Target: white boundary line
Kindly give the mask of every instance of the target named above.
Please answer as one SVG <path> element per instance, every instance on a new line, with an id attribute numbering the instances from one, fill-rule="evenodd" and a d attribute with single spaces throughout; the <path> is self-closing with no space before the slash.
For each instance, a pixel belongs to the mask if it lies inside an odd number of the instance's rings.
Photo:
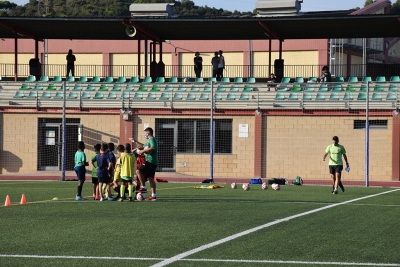
<path id="1" fill-rule="evenodd" d="M 268 227 L 284 222 L 307 215 L 311 214 L 328 209 L 338 206 L 350 203 L 369 198 L 398 191 L 400 190 L 398 189 L 387 191 L 380 193 L 350 200 L 330 205 L 305 212 L 294 215 L 265 224 L 227 237 L 199 247 L 176 255 L 168 259 L 166 259 L 158 263 L 151 266 L 152 267 L 160 267 L 165 266 L 172 263 L 176 261 L 182 260 L 182 259 L 191 255 L 202 251 L 219 245 L 249 234 Z"/>
<path id="2" fill-rule="evenodd" d="M 376 266 L 395 267 L 399 267 L 400 264 L 384 263 L 368 263 L 346 262 L 323 262 L 315 261 L 317 262 L 305 261 L 292 261 L 270 260 L 250 260 L 210 259 L 181 259 L 178 261 L 199 262 L 229 262 L 252 263 L 267 263 L 276 264 L 274 263 L 283 264 L 295 264 L 318 265 L 329 265 L 352 266 Z M 25 258 L 48 259 L 78 259 L 89 260 L 93 259 L 98 260 L 139 260 L 146 261 L 163 260 L 167 260 L 164 258 L 151 258 L 129 257 L 111 257 L 103 256 L 105 257 L 95 256 L 72 256 L 32 255 L 4 254 L 0 254 L 0 258 Z"/>

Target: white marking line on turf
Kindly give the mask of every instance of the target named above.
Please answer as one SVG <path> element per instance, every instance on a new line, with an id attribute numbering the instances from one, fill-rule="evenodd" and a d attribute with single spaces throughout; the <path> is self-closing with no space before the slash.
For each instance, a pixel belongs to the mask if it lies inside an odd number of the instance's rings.
<path id="1" fill-rule="evenodd" d="M 180 259 L 180 261 L 201 262 L 229 262 L 252 263 L 268 263 L 275 264 L 273 263 L 286 264 L 296 264 L 319 265 L 330 265 L 353 266 L 372 266 L 399 267 L 400 264 L 382 263 L 368 263 L 346 262 L 326 262 L 294 261 L 266 260 L 246 260 L 214 259 Z M 27 255 L 5 254 L 0 254 L 0 257 L 7 258 L 26 258 L 49 259 L 66 259 L 101 260 L 141 260 L 146 261 L 161 260 L 165 260 L 165 258 L 151 258 L 129 257 L 109 257 L 105 256 L 101 257 L 99 256 L 77 256 L 37 255 Z"/>
<path id="2" fill-rule="evenodd" d="M 199 247 L 182 253 L 174 256 L 168 259 L 166 259 L 158 263 L 151 266 L 152 267 L 160 267 L 165 266 L 172 263 L 176 261 L 182 260 L 182 259 L 191 255 L 202 251 L 230 241 L 235 239 L 252 233 L 265 228 L 284 222 L 307 215 L 311 214 L 328 209 L 338 206 L 354 202 L 361 200 L 370 198 L 385 194 L 391 193 L 400 190 L 399 188 L 394 190 L 386 191 L 384 192 L 355 199 L 333 204 L 323 207 L 312 210 L 294 215 L 265 224 L 227 237 Z"/>

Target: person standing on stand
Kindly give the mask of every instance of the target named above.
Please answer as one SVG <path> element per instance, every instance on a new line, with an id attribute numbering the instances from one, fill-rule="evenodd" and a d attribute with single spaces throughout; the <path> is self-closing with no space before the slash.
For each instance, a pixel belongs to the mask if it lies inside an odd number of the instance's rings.
<path id="1" fill-rule="evenodd" d="M 195 53 L 194 64 L 194 69 L 196 76 L 196 78 L 200 78 L 201 76 L 202 68 L 202 64 L 203 60 L 201 56 L 200 58 L 200 53 L 198 52 Z"/>
<path id="2" fill-rule="evenodd" d="M 218 69 L 218 60 L 219 62 L 218 52 L 216 52 L 215 51 L 214 56 L 211 61 L 212 67 L 212 77 L 217 77 Z"/>
<path id="3" fill-rule="evenodd" d="M 70 71 L 72 76 L 75 76 L 74 67 L 74 63 L 76 60 L 76 58 L 71 49 L 70 49 L 66 57 L 67 63 L 67 71 L 66 78 L 67 76 L 68 78 Z"/>
<path id="4" fill-rule="evenodd" d="M 223 71 L 225 68 L 225 62 L 223 54 L 223 51 L 221 50 L 219 50 L 219 58 L 218 65 L 217 78 L 218 82 L 219 80 L 220 82 L 223 77 Z"/>

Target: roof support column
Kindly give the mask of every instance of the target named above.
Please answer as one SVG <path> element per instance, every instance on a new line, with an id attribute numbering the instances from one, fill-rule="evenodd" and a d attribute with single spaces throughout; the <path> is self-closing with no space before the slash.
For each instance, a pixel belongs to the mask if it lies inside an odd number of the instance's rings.
<path id="1" fill-rule="evenodd" d="M 269 71 L 268 76 L 268 78 L 270 74 L 273 73 L 272 70 L 271 66 L 272 64 L 272 40 L 273 39 L 269 38 L 269 56 L 268 69 Z"/>
<path id="2" fill-rule="evenodd" d="M 255 129 L 255 135 L 254 140 L 258 140 L 254 143 L 254 172 L 253 174 L 254 178 L 261 178 L 262 176 L 262 168 L 263 162 L 262 151 L 263 151 L 262 147 L 263 135 L 262 118 L 262 114 L 258 109 L 255 113 L 254 121 L 255 125 L 254 127 Z"/>
<path id="3" fill-rule="evenodd" d="M 282 57 L 282 44 L 283 40 L 281 39 L 279 39 L 279 58 L 281 61 Z"/>
<path id="4" fill-rule="evenodd" d="M 141 39 L 139 34 L 138 45 L 138 53 L 137 51 L 138 60 L 137 58 L 138 64 L 137 75 L 140 80 L 141 74 Z"/>
<path id="5" fill-rule="evenodd" d="M 15 34 L 14 41 L 14 81 L 17 81 L 18 79 L 18 35 L 16 31 L 13 33 Z"/>
<path id="6" fill-rule="evenodd" d="M 144 76 L 147 77 L 148 75 L 148 41 L 147 36 L 145 36 L 144 43 L 144 55 L 145 67 L 145 71 Z"/>
<path id="7" fill-rule="evenodd" d="M 38 55 L 39 54 L 38 49 L 39 51 L 38 46 L 38 40 L 39 39 L 35 38 L 35 54 L 34 58 L 37 59 L 39 58 Z"/>

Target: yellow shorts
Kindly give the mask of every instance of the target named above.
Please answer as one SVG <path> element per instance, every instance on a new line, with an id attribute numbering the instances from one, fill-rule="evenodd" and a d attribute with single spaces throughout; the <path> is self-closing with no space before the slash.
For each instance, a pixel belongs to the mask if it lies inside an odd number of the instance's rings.
<path id="1" fill-rule="evenodd" d="M 114 174 L 114 181 L 117 182 L 121 182 L 122 180 L 120 175 L 121 171 L 121 169 L 118 165 L 117 167 Z"/>

